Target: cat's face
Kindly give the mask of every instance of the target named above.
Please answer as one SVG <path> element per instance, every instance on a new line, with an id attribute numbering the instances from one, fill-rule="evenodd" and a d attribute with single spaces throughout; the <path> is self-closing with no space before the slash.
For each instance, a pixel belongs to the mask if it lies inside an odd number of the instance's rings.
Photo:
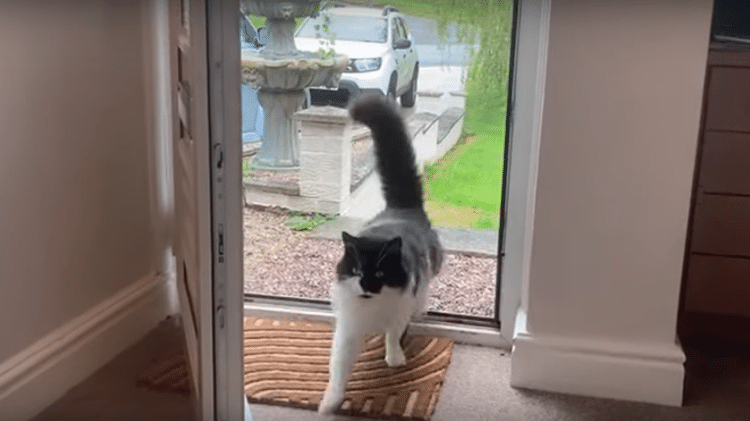
<path id="1" fill-rule="evenodd" d="M 345 254 L 337 266 L 338 281 L 356 283 L 355 288 L 361 298 L 370 298 L 374 295 L 381 293 L 384 287 L 403 291 L 408 283 L 408 275 L 403 267 L 401 253 L 402 241 L 400 237 L 385 241 L 372 239 L 364 237 L 354 237 L 343 231 L 342 233 L 345 249 Z"/>

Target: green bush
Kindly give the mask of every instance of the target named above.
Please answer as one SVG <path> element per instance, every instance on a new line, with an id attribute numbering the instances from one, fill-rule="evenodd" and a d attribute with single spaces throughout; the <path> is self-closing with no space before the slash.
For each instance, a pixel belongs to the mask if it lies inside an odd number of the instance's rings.
<path id="1" fill-rule="evenodd" d="M 304 214 L 296 213 L 291 216 L 289 220 L 290 229 L 294 231 L 310 231 L 330 220 L 336 218 L 337 214 L 318 214 L 320 213 Z"/>
<path id="2" fill-rule="evenodd" d="M 243 178 L 247 178 L 251 177 L 254 170 L 251 159 L 243 159 L 242 162 L 242 170 Z"/>

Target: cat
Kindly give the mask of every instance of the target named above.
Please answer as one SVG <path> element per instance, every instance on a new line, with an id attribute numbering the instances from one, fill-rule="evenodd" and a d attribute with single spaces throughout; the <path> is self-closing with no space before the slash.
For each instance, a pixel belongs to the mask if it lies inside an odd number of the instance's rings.
<path id="1" fill-rule="evenodd" d="M 318 409 L 320 414 L 330 414 L 337 410 L 344 400 L 346 385 L 363 344 L 365 335 L 369 333 L 385 333 L 385 361 L 390 368 L 403 365 L 407 362 L 400 342 L 412 317 L 425 309 L 430 280 L 438 274 L 443 260 L 443 249 L 423 207 L 422 186 L 413 149 L 403 121 L 392 103 L 382 97 L 370 96 L 354 100 L 349 110 L 351 118 L 370 127 L 373 138 L 378 171 L 382 184 L 386 208 L 367 223 L 357 236 L 342 231 L 344 254 L 336 266 L 337 278 L 332 295 L 335 323 L 329 368 L 329 382 Z"/>

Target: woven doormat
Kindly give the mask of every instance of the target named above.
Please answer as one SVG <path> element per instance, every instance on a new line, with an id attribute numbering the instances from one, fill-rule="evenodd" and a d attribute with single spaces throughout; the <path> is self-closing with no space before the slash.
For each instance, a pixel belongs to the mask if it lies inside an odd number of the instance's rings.
<path id="1" fill-rule="evenodd" d="M 316 410 L 328 382 L 328 366 L 332 332 L 327 324 L 248 318 L 245 327 L 245 390 L 251 402 L 293 406 Z M 341 414 L 356 415 L 378 418 L 429 420 L 434 410 L 452 353 L 453 343 L 451 339 L 418 336 L 406 337 L 403 344 L 407 362 L 406 366 L 389 369 L 384 360 L 385 349 L 382 335 L 369 337 L 356 365 L 348 385 L 346 398 L 342 406 Z"/>
<path id="2" fill-rule="evenodd" d="M 328 382 L 328 364 L 332 333 L 328 324 L 249 318 L 245 321 L 244 342 L 245 390 L 250 402 L 255 403 L 288 406 L 316 410 Z M 369 336 L 354 369 L 340 413 L 375 418 L 414 420 L 429 420 L 434 410 L 452 353 L 453 343 L 451 339 L 419 336 L 407 336 L 402 343 L 408 364 L 398 368 L 389 368 L 384 361 L 385 348 L 382 336 Z M 138 385 L 165 392 L 184 393 L 189 390 L 189 382 L 186 356 L 180 353 L 165 357 L 155 363 L 139 380 Z"/>
<path id="3" fill-rule="evenodd" d="M 180 351 L 169 354 L 158 356 L 152 359 L 149 366 L 139 376 L 136 382 L 136 387 L 142 387 L 159 392 L 174 393 L 186 396 L 191 393 L 191 380 L 187 356 L 184 352 Z"/>

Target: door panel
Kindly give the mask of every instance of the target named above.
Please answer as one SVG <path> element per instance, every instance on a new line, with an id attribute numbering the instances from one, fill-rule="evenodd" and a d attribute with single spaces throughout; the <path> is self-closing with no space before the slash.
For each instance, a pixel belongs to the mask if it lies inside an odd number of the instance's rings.
<path id="1" fill-rule="evenodd" d="M 750 195 L 750 165 L 748 165 L 748 157 L 750 157 L 750 134 L 744 133 L 710 131 L 704 134 L 702 163 L 700 169 L 700 185 L 704 193 L 718 193 L 744 195 Z"/>
<path id="2" fill-rule="evenodd" d="M 715 66 L 710 69 L 710 79 L 705 124 L 706 130 L 720 130 L 750 132 L 750 68 L 740 67 L 739 68 Z"/>
<path id="3" fill-rule="evenodd" d="M 698 194 L 695 203 L 692 252 L 733 256 L 739 256 L 750 257 L 750 197 Z"/>
<path id="4" fill-rule="evenodd" d="M 397 65 L 397 83 L 396 90 L 397 94 L 402 91 L 403 87 L 407 82 L 407 49 L 402 49 L 394 48 L 394 54 Z M 405 34 L 398 18 L 392 18 L 393 40 L 394 44 L 406 38 Z"/>
<path id="5" fill-rule="evenodd" d="M 213 362 L 211 249 L 209 175 L 209 148 L 205 24 L 206 18 L 205 3 L 197 0 L 170 0 L 170 40 L 173 123 L 173 147 L 175 207 L 176 228 L 174 250 L 176 261 L 178 290 L 191 374 L 196 398 L 196 417 L 202 420 L 214 420 L 214 385 Z"/>
<path id="6" fill-rule="evenodd" d="M 747 303 L 750 296 L 750 259 L 720 256 L 707 256 L 694 254 L 690 256 L 685 293 L 685 310 L 691 312 L 738 315 L 736 316 L 750 317 L 750 309 Z"/>

